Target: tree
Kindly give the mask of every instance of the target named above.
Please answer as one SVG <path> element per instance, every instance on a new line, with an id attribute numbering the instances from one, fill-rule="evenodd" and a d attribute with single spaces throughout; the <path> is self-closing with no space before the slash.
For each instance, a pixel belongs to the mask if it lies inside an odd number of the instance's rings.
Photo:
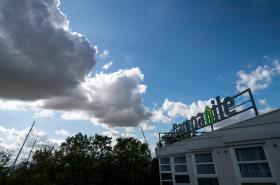
<path id="1" fill-rule="evenodd" d="M 89 136 L 79 133 L 74 136 L 68 137 L 58 148 L 50 145 L 44 145 L 40 147 L 35 151 L 31 162 L 22 162 L 17 164 L 16 168 L 10 171 L 10 175 L 5 177 L 2 184 L 7 184 L 11 185 L 15 184 L 28 185 L 36 185 L 40 184 L 45 185 L 153 185 L 157 185 L 159 181 L 158 174 L 158 166 L 157 161 L 152 160 L 150 151 L 147 144 L 141 142 L 137 139 L 133 138 L 118 138 L 115 146 L 112 146 L 112 138 L 105 136 L 97 135 L 93 136 Z"/>
<path id="2" fill-rule="evenodd" d="M 10 161 L 12 153 L 8 151 L 0 151 L 0 184 L 5 184 L 5 178 L 7 175 L 9 171 L 9 167 L 7 166 Z"/>
<path id="3" fill-rule="evenodd" d="M 132 184 L 136 185 L 141 184 L 148 184 L 150 179 L 147 179 L 148 175 L 150 172 L 151 154 L 147 144 L 146 143 L 142 143 L 138 140 L 134 138 L 130 137 L 128 138 L 118 138 L 117 143 L 114 147 L 113 151 L 114 159 L 113 163 L 114 169 L 113 176 L 114 180 L 114 184 L 119 185 L 126 185 Z"/>

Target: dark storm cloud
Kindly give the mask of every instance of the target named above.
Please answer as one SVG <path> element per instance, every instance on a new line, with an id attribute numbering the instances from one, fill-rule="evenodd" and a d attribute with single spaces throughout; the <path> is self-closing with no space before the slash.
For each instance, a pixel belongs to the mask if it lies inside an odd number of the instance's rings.
<path id="1" fill-rule="evenodd" d="M 63 13 L 59 9 L 59 0 L 0 0 L 0 98 L 5 99 L 21 100 L 31 102 L 41 102 L 34 108 L 48 109 L 62 111 L 73 117 L 72 112 L 79 112 L 86 116 L 78 119 L 88 119 L 96 123 L 103 123 L 112 127 L 119 126 L 136 126 L 141 122 L 150 118 L 151 114 L 148 109 L 144 107 L 141 95 L 145 92 L 146 86 L 142 85 L 143 75 L 138 68 L 123 70 L 109 74 L 98 74 L 93 77 L 89 76 L 90 72 L 96 63 L 95 58 L 95 50 L 84 36 L 78 33 L 71 31 L 68 21 Z"/>
<path id="2" fill-rule="evenodd" d="M 0 89 L 1 87 L 0 96 L 6 98 L 25 100 L 33 100 L 63 95 L 79 84 L 94 66 L 96 62 L 94 58 L 95 52 L 93 48 L 83 35 L 70 31 L 67 19 L 58 9 L 59 1 L 47 0 L 1 0 L 0 5 Z"/>

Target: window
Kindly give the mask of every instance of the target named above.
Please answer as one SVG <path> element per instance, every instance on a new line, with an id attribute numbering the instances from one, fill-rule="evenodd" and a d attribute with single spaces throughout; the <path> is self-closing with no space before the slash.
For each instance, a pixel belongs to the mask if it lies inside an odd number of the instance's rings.
<path id="1" fill-rule="evenodd" d="M 164 180 L 172 180 L 172 173 L 161 173 L 161 179 Z"/>
<path id="2" fill-rule="evenodd" d="M 174 166 L 175 172 L 187 172 L 187 170 L 186 157 L 184 156 L 180 156 L 178 157 L 174 157 Z"/>
<path id="3" fill-rule="evenodd" d="M 169 165 L 161 165 L 161 171 L 171 171 L 171 166 Z"/>
<path id="4" fill-rule="evenodd" d="M 162 181 L 162 185 L 173 185 L 173 182 L 171 181 Z"/>
<path id="5" fill-rule="evenodd" d="M 217 178 L 198 178 L 198 185 L 219 185 L 218 180 Z"/>
<path id="6" fill-rule="evenodd" d="M 187 172 L 187 165 L 174 165 L 175 172 Z"/>
<path id="7" fill-rule="evenodd" d="M 160 163 L 161 177 L 161 181 L 162 185 L 173 185 L 172 175 L 171 171 L 171 167 L 170 158 L 168 157 L 164 158 L 160 158 Z"/>
<path id="8" fill-rule="evenodd" d="M 188 172 L 187 165 L 186 157 L 185 155 L 183 156 L 177 156 L 173 157 L 174 165 L 174 173 L 175 171 L 174 175 L 175 181 L 177 183 L 190 183 Z"/>
<path id="9" fill-rule="evenodd" d="M 272 177 L 272 175 L 264 152 L 263 147 L 259 146 L 255 147 L 239 148 L 235 149 L 237 161 L 239 166 L 241 177 L 251 178 L 266 177 Z"/>
<path id="10" fill-rule="evenodd" d="M 213 160 L 212 155 L 211 153 L 203 153 L 201 154 L 195 154 L 195 163 L 196 161 L 197 174 L 216 174 Z"/>
<path id="11" fill-rule="evenodd" d="M 169 171 L 167 172 L 171 171 L 170 158 L 160 158 L 160 168 L 162 172 Z"/>
<path id="12" fill-rule="evenodd" d="M 175 175 L 175 182 L 178 183 L 190 183 L 189 176 L 187 175 Z"/>
<path id="13" fill-rule="evenodd" d="M 160 160 L 160 164 L 170 164 L 170 158 L 161 158 Z"/>

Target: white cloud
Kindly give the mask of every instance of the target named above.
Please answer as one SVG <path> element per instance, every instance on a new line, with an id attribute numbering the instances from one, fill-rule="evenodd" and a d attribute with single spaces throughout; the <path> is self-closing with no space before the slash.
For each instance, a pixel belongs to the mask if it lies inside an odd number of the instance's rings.
<path id="1" fill-rule="evenodd" d="M 107 70 L 112 66 L 113 62 L 111 61 L 102 66 L 102 69 Z"/>
<path id="2" fill-rule="evenodd" d="M 0 150 L 8 150 L 13 152 L 12 159 L 13 160 L 14 160 L 30 128 L 28 127 L 24 129 L 7 128 L 0 125 Z M 65 141 L 65 139 L 49 138 L 47 133 L 45 131 L 37 129 L 34 127 L 27 140 L 25 144 L 21 153 L 18 161 L 20 162 L 22 160 L 27 158 L 35 140 L 36 136 L 38 136 L 37 141 L 35 146 L 35 150 L 38 146 L 48 144 L 57 147 L 63 142 Z M 57 133 L 66 135 L 65 134 L 68 132 L 62 129 L 57 131 Z"/>
<path id="3" fill-rule="evenodd" d="M 154 110 L 153 113 L 152 121 L 154 122 L 171 123 L 171 121 L 175 118 L 180 116 L 186 118 L 186 119 L 190 119 L 192 116 L 196 116 L 198 112 L 203 112 L 206 106 L 211 104 L 210 103 L 211 99 L 206 101 L 198 100 L 198 101 L 188 105 L 181 102 L 176 102 L 170 101 L 167 99 L 166 98 L 163 104 L 158 110 Z"/>
<path id="4" fill-rule="evenodd" d="M 109 51 L 108 50 L 104 50 L 102 53 L 101 52 L 99 56 L 102 58 L 105 59 L 108 57 L 109 53 Z"/>
<path id="5" fill-rule="evenodd" d="M 142 123 L 138 126 L 142 127 L 142 128 L 144 131 L 153 130 L 155 129 L 155 126 L 150 125 L 147 123 Z"/>
<path id="6" fill-rule="evenodd" d="M 92 45 L 82 34 L 71 31 L 67 18 L 59 9 L 60 0 L 39 0 L 11 1 L 5 0 L 0 2 L 0 61 L 0 84 L 0 98 L 0 108 L 11 110 L 35 111 L 35 117 L 52 117 L 55 111 L 62 112 L 62 118 L 69 119 L 84 119 L 92 121 L 96 123 L 114 127 L 136 126 L 141 122 L 149 119 L 152 115 L 147 108 L 143 105 L 142 94 L 146 92 L 146 85 L 142 84 L 144 76 L 138 68 L 126 69 L 111 73 L 90 74 L 96 63 L 95 57 L 99 47 Z M 104 50 L 101 54 L 103 58 L 108 57 L 110 51 Z M 108 63 L 104 68 L 108 68 L 112 64 Z M 23 25 L 18 29 L 18 25 Z"/>
<path id="7" fill-rule="evenodd" d="M 280 64 L 278 59 L 273 59 L 272 63 L 271 64 L 257 67 L 254 71 L 247 73 L 246 72 L 242 70 L 237 72 L 237 75 L 238 79 L 236 83 L 236 88 L 239 92 L 244 90 L 248 88 L 251 88 L 252 91 L 260 90 L 268 88 L 269 86 L 272 82 L 272 77 L 280 74 Z"/>
<path id="8" fill-rule="evenodd" d="M 136 132 L 135 131 L 135 128 L 133 127 L 125 127 L 125 132 L 132 133 Z"/>
<path id="9" fill-rule="evenodd" d="M 268 112 L 269 112 L 275 109 L 276 108 L 272 108 L 267 102 L 266 99 L 260 99 L 259 102 L 262 107 L 263 108 L 259 109 L 259 112 L 262 114 Z"/>
<path id="10" fill-rule="evenodd" d="M 146 90 L 146 86 L 140 83 L 142 82 L 144 77 L 139 68 L 131 68 L 133 69 L 122 70 L 112 73 L 101 73 L 97 74 L 93 77 L 88 77 L 80 87 L 80 91 L 74 96 L 62 98 L 47 99 L 43 107 L 53 109 L 64 111 L 64 113 L 62 117 L 67 119 L 78 118 L 89 120 L 93 120 L 97 123 L 104 124 L 111 127 L 127 127 L 136 126 L 141 122 L 147 120 L 151 117 L 151 114 L 147 108 L 143 104 L 142 95 Z M 75 113 L 73 117 L 72 113 Z"/>
<path id="11" fill-rule="evenodd" d="M 172 119 L 167 115 L 164 115 L 163 110 L 156 110 L 152 111 L 153 115 L 151 119 L 153 122 L 160 122 L 166 124 L 171 123 Z"/>
<path id="12" fill-rule="evenodd" d="M 56 111 L 61 112 L 61 118 L 68 120 L 89 120 L 96 124 L 101 124 L 105 126 L 117 127 L 122 126 L 126 127 L 129 126 L 136 126 L 141 122 L 147 120 L 151 117 L 152 113 L 143 105 L 142 94 L 146 92 L 147 86 L 140 83 L 143 81 L 144 77 L 139 68 L 131 68 L 133 69 L 122 70 L 112 73 L 101 73 L 97 74 L 93 77 L 87 77 L 85 81 L 81 84 L 77 90 L 68 96 L 62 97 L 55 97 L 47 99 L 34 101 L 6 100 L 0 100 L 0 109 L 13 110 L 33 111 L 35 113 L 35 117 L 53 117 L 55 112 Z"/>
<path id="13" fill-rule="evenodd" d="M 70 134 L 67 130 L 63 129 L 59 129 L 61 130 L 55 130 L 55 134 L 59 136 L 63 136 L 66 137 L 70 136 Z"/>
<path id="14" fill-rule="evenodd" d="M 54 111 L 50 110 L 46 110 L 42 109 L 43 110 L 39 110 L 36 112 L 35 113 L 34 117 L 51 118 L 54 116 Z"/>

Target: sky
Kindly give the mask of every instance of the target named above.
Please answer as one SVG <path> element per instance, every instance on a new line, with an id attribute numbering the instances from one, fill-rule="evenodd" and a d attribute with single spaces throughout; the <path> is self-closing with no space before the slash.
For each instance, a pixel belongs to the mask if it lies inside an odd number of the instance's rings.
<path id="1" fill-rule="evenodd" d="M 80 1 L 68 0 L 0 0 L 0 149 L 17 152 L 32 122 L 36 120 L 35 126 L 22 155 L 28 154 L 35 138 L 38 134 L 38 145 L 47 143 L 59 145 L 65 138 L 80 132 L 88 135 L 101 134 L 114 138 L 132 136 L 144 141 L 140 128 L 141 126 L 153 153 L 159 133 L 169 131 L 174 123 L 179 123 L 202 111 L 212 98 L 232 96 L 247 88 L 251 88 L 260 114 L 279 108 L 280 76 L 280 2 L 260 0 L 236 1 L 194 1 L 172 0 L 84 0 Z"/>

